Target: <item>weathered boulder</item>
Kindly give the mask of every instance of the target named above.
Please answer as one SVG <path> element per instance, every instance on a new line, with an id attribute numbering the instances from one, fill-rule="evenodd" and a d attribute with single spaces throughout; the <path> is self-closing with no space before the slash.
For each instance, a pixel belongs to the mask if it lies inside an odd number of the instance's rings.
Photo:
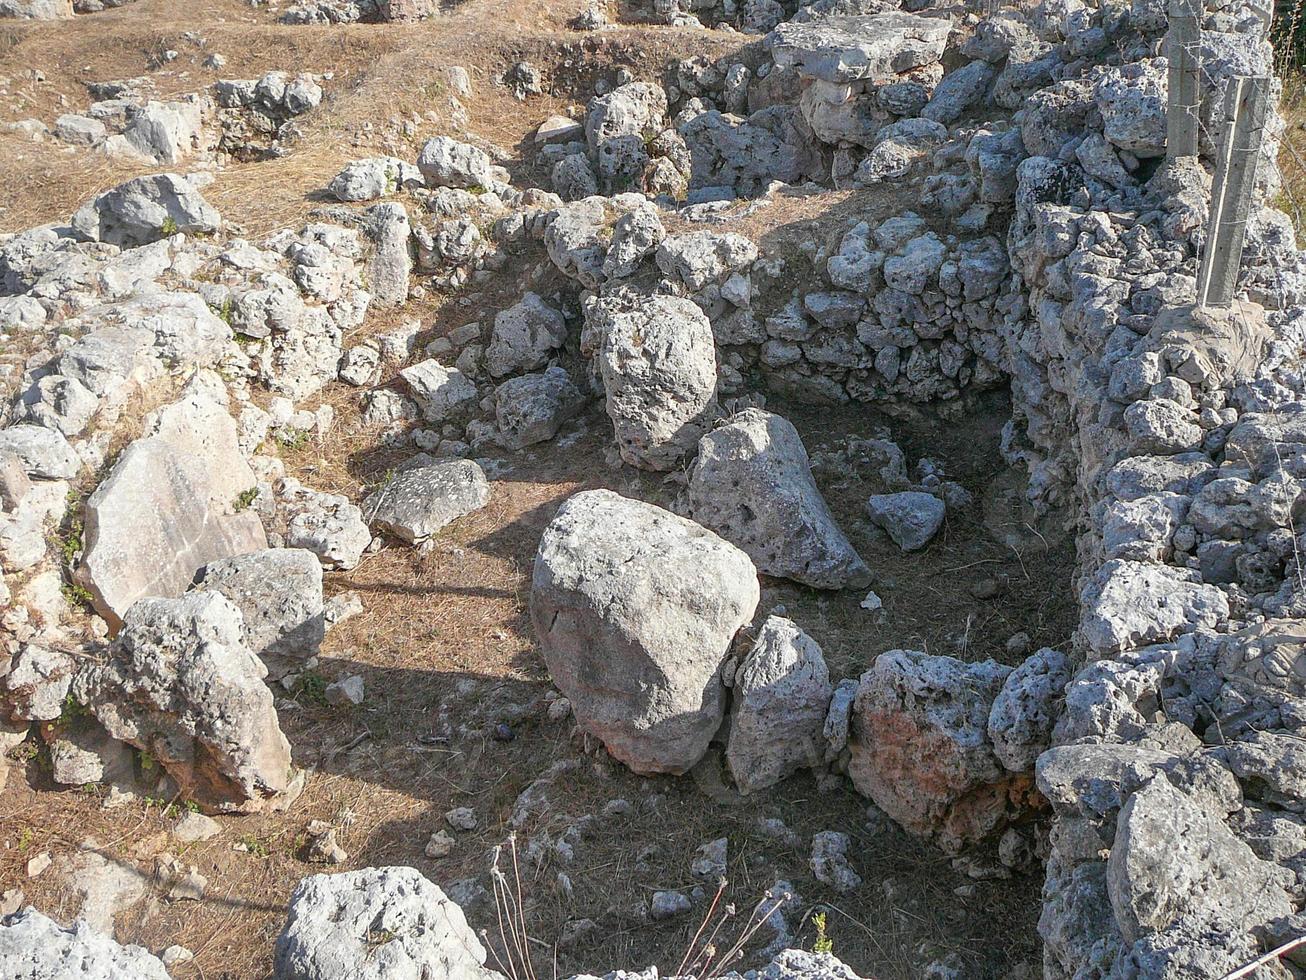
<path id="1" fill-rule="evenodd" d="M 800 768 L 816 768 L 823 762 L 825 750 L 823 731 L 833 689 L 820 646 L 791 620 L 771 615 L 762 625 L 752 649 L 736 674 L 731 728 L 727 748 L 727 761 L 740 793 L 751 793 L 774 785 Z"/>
<path id="2" fill-rule="evenodd" d="M 70 18 L 74 16 L 73 0 L 0 0 L 0 18 L 12 18 L 34 20 L 54 20 Z"/>
<path id="3" fill-rule="evenodd" d="M 775 63 L 782 68 L 794 67 L 807 76 L 831 83 L 845 83 L 858 80 L 895 81 L 895 76 L 939 61 L 942 57 L 950 29 L 950 22 L 945 18 L 929 18 L 893 11 L 869 16 L 822 16 L 805 21 L 793 20 L 778 26 L 768 38 Z"/>
<path id="4" fill-rule="evenodd" d="M 147 596 L 179 596 L 187 590 L 199 568 L 213 561 L 267 548 L 267 538 L 257 514 L 243 508 L 243 496 L 255 488 L 255 477 L 239 450 L 236 424 L 227 411 L 222 380 L 201 373 L 188 387 L 182 399 L 147 419 L 146 435 L 129 445 L 106 478 L 85 503 L 83 557 L 73 577 L 91 594 L 97 611 L 115 627 L 135 600 Z"/>
<path id="5" fill-rule="evenodd" d="M 374 200 L 394 194 L 402 188 L 422 186 L 423 180 L 421 172 L 411 164 L 394 157 L 377 157 L 351 161 L 330 183 L 327 189 L 338 201 L 353 202 Z"/>
<path id="6" fill-rule="evenodd" d="M 699 761 L 724 715 L 724 692 L 718 672 L 735 634 L 752 616 L 760 596 L 755 567 L 743 552 L 698 525 L 655 506 L 599 489 L 571 496 L 546 529 L 536 555 L 530 608 L 532 622 L 553 681 L 571 702 L 578 724 L 603 741 L 612 755 L 639 773 L 683 773 Z"/>
<path id="7" fill-rule="evenodd" d="M 1095 83 L 1093 91 L 1095 104 L 1102 117 L 1105 138 L 1108 142 L 1139 157 L 1158 156 L 1164 154 L 1166 139 L 1167 71 L 1165 59 L 1150 59 L 1105 69 Z"/>
<path id="8" fill-rule="evenodd" d="M 490 486 L 480 466 L 472 460 L 450 459 L 401 470 L 388 482 L 365 499 L 363 509 L 371 524 L 409 544 L 419 543 L 460 517 L 484 507 L 490 496 Z"/>
<path id="9" fill-rule="evenodd" d="M 666 93 L 661 85 L 647 82 L 630 82 L 592 100 L 588 105 L 585 124 L 586 138 L 591 150 L 598 151 L 605 141 L 625 136 L 654 137 L 662 128 L 667 109 Z"/>
<path id="10" fill-rule="evenodd" d="M 606 407 L 613 424 L 622 460 L 643 469 L 664 470 L 674 469 L 695 446 L 717 411 L 717 374 L 715 345 L 711 324 L 700 308 L 690 300 L 661 295 L 648 297 L 632 308 L 597 313 L 603 322 L 596 330 L 602 338 L 598 359 L 606 395 Z"/>
<path id="11" fill-rule="evenodd" d="M 352 569 L 359 563 L 363 550 L 370 544 L 372 537 L 359 507 L 343 496 L 315 490 L 288 480 L 283 483 L 281 503 L 287 516 L 285 538 L 287 547 L 306 549 L 316 555 L 324 570 Z"/>
<path id="12" fill-rule="evenodd" d="M 79 703 L 86 705 L 111 735 L 149 753 L 173 779 L 181 797 L 223 812 L 251 812 L 288 805 L 298 789 L 288 743 L 280 729 L 271 693 L 264 681 L 267 670 L 244 643 L 242 617 L 237 607 L 219 593 L 197 592 L 175 599 L 141 599 L 130 608 L 106 663 L 86 668 L 76 677 L 73 693 Z"/>
<path id="13" fill-rule="evenodd" d="M 269 666 L 268 659 L 283 657 L 306 659 L 319 653 L 325 629 L 321 562 L 312 552 L 298 548 L 273 548 L 211 562 L 198 571 L 195 589 L 219 593 L 232 602 L 242 613 L 242 634 L 245 645 Z"/>
<path id="14" fill-rule="evenodd" d="M 444 980 L 502 980 L 501 976 L 483 966 L 487 953 L 458 906 L 441 889 L 411 867 L 379 867 L 335 874 L 319 874 L 302 879 L 292 894 L 287 922 L 275 944 L 275 972 L 279 980 L 389 980 L 393 978 L 440 978 Z"/>
<path id="15" fill-rule="evenodd" d="M 812 477 L 807 454 L 795 426 L 780 416 L 757 409 L 748 409 L 733 416 L 700 439 L 698 457 L 690 473 L 687 515 L 744 550 L 763 574 L 787 578 L 815 587 L 836 589 L 863 586 L 870 582 L 870 571 L 837 524 Z"/>
<path id="16" fill-rule="evenodd" d="M 555 350 L 562 346 L 567 336 L 566 323 L 561 313 L 547 304 L 535 292 L 527 292 L 519 303 L 498 313 L 495 317 L 491 338 L 485 352 L 486 366 L 490 374 L 497 378 L 514 372 L 535 370 L 545 366 Z"/>
<path id="17" fill-rule="evenodd" d="M 920 491 L 902 491 L 888 494 L 878 494 L 870 497 L 867 504 L 867 510 L 872 522 L 883 529 L 902 551 L 915 551 L 924 548 L 935 535 L 943 523 L 946 507 L 943 501 L 931 494 Z"/>
<path id="18" fill-rule="evenodd" d="M 509 449 L 520 449 L 554 438 L 562 426 L 584 406 L 586 398 L 563 368 L 554 366 L 541 373 L 523 375 L 506 381 L 495 390 L 495 412 L 500 444 Z"/>
<path id="19" fill-rule="evenodd" d="M 142 947 L 133 945 L 122 946 L 81 918 L 65 929 L 30 906 L 0 921 L 0 975 L 17 980 L 66 980 L 75 976 L 79 980 L 170 980 L 169 974 L 160 960 Z"/>
<path id="20" fill-rule="evenodd" d="M 487 186 L 492 181 L 490 157 L 482 150 L 469 144 L 458 141 L 446 136 L 439 136 L 427 141 L 417 158 L 416 165 L 429 187 L 475 188 Z"/>
<path id="21" fill-rule="evenodd" d="M 105 242 L 129 248 L 147 244 L 177 233 L 213 233 L 221 227 L 220 215 L 185 177 L 172 172 L 135 178 L 104 192 L 82 206 L 71 219 L 76 232 L 88 240 Z"/>
<path id="22" fill-rule="evenodd" d="M 948 852 L 955 852 L 1000 830 L 1027 805 L 1033 793 L 1032 775 L 1010 773 L 1002 766 L 986 733 L 991 707 L 1011 669 L 990 661 L 967 664 L 952 658 L 896 649 L 881 655 L 861 677 L 852 716 L 850 776 L 855 787 L 911 833 L 931 839 Z"/>
<path id="23" fill-rule="evenodd" d="M 712 283 L 721 283 L 733 273 L 746 271 L 759 256 L 757 245 L 746 237 L 736 233 L 720 233 L 701 231 L 668 236 L 658 245 L 655 258 L 659 269 L 663 274 L 690 292 L 697 292 Z"/>
<path id="24" fill-rule="evenodd" d="M 19 423 L 0 430 L 0 453 L 10 454 L 17 459 L 25 474 L 40 479 L 71 479 L 77 477 L 84 465 L 61 431 L 39 425 Z"/>
<path id="25" fill-rule="evenodd" d="M 1219 588 L 1201 583 L 1200 575 L 1190 570 L 1114 558 L 1105 563 L 1084 588 L 1083 601 L 1084 612 L 1079 629 L 1082 640 L 1094 655 L 1100 657 L 1169 639 L 1202 627 L 1213 627 L 1229 618 L 1229 600 Z"/>
<path id="26" fill-rule="evenodd" d="M 1118 925 L 1126 940 L 1131 943 L 1150 933 L 1162 932 L 1183 919 L 1223 922 L 1248 931 L 1293 912 L 1293 903 L 1282 887 L 1282 874 L 1275 865 L 1259 860 L 1250 847 L 1231 831 L 1219 814 L 1179 790 L 1162 774 L 1132 795 L 1120 813 L 1107 867 L 1107 887 Z"/>
<path id="27" fill-rule="evenodd" d="M 409 280 L 413 263 L 410 248 L 411 227 L 407 211 L 399 202 L 384 202 L 367 209 L 363 216 L 365 230 L 372 245 L 365 267 L 368 290 L 376 304 L 401 305 L 408 298 Z"/>

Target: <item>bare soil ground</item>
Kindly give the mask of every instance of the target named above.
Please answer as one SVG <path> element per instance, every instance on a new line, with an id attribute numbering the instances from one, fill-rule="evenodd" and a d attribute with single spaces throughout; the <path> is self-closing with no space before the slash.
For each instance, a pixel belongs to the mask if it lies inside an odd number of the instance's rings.
<path id="1" fill-rule="evenodd" d="M 712 758 L 690 777 L 645 779 L 631 775 L 543 712 L 549 685 L 527 618 L 531 565 L 541 531 L 563 499 L 579 489 L 601 486 L 668 505 L 677 484 L 605 463 L 612 436 L 600 409 L 594 409 L 553 443 L 499 461 L 490 505 L 447 529 L 428 549 L 385 547 L 352 572 L 327 575 L 328 592 L 358 591 L 366 611 L 333 630 L 312 680 L 280 705 L 297 764 L 312 769 L 306 791 L 289 813 L 223 819 L 224 833 L 210 842 L 184 846 L 169 835 L 178 809 L 159 799 L 106 811 L 97 792 L 54 792 L 38 753 L 0 795 L 0 890 L 21 886 L 32 903 L 61 919 L 75 915 L 79 902 L 58 866 L 29 880 L 25 862 L 42 852 L 71 859 L 89 838 L 111 859 L 149 871 L 160 852 L 171 852 L 209 878 L 200 902 L 147 899 L 117 918 L 117 937 L 156 949 L 179 942 L 197 953 L 175 976 L 243 979 L 267 976 L 289 893 L 300 877 L 326 869 L 308 860 L 306 826 L 316 818 L 338 825 L 348 867 L 411 864 L 442 885 L 476 876 L 488 888 L 489 850 L 508 836 L 507 820 L 519 794 L 559 759 L 580 762 L 552 786 L 547 809 L 525 828 L 555 833 L 617 798 L 631 801 L 629 814 L 596 819 L 566 865 L 555 856 L 529 872 L 525 899 L 541 977 L 579 972 L 655 964 L 673 972 L 702 914 L 651 924 L 635 911 L 657 889 L 694 887 L 690 860 L 698 844 L 724 836 L 730 840 L 729 897 L 744 915 L 776 879 L 788 879 L 808 903 L 826 903 L 834 951 L 866 976 L 910 979 L 933 959 L 955 953 L 969 977 L 1002 977 L 1019 964 L 1038 962 L 1039 871 L 1006 880 L 972 881 L 937 850 L 867 819 L 866 804 L 844 783 L 831 787 L 802 775 L 761 796 L 741 798 L 726 788 Z M 335 71 L 324 105 L 301 121 L 304 135 L 287 158 L 221 170 L 206 196 L 253 236 L 301 222 L 322 187 L 346 160 L 384 150 L 412 157 L 423 139 L 449 129 L 422 116 L 442 96 L 429 85 L 438 68 L 463 64 L 473 73 L 470 130 L 508 150 L 514 175 L 532 177 L 521 142 L 545 116 L 589 97 L 595 80 L 626 64 L 637 77 L 657 77 L 667 57 L 726 52 L 745 42 L 737 35 L 627 26 L 585 37 L 564 28 L 582 4 L 469 0 L 444 17 L 420 24 L 291 29 L 237 0 L 141 0 L 127 7 L 57 26 L 4 25 L 0 38 L 0 122 L 77 111 L 90 101 L 82 82 L 149 73 L 161 93 L 193 91 L 217 77 L 198 66 L 209 51 L 228 57 L 222 77 L 253 77 L 271 69 Z M 1073 626 L 1073 542 L 1053 518 L 1035 523 L 1018 505 L 1019 487 L 998 454 L 999 431 L 1010 410 L 1002 392 L 963 403 L 885 415 L 861 406 L 815 407 L 770 403 L 797 425 L 812 455 L 888 430 L 913 462 L 929 455 L 975 496 L 925 551 L 905 556 L 867 523 L 863 508 L 875 475 L 856 465 L 818 477 L 835 514 L 875 573 L 882 614 L 861 608 L 864 593 L 820 593 L 780 581 L 765 580 L 760 614 L 780 607 L 821 643 L 834 676 L 856 676 L 886 649 L 901 648 L 1007 661 L 1006 639 L 1023 630 L 1036 646 L 1065 646 Z M 132 174 L 88 155 L 0 133 L 0 230 L 15 230 L 67 217 L 89 195 Z M 360 497 L 403 457 L 357 424 L 358 391 L 334 385 L 302 407 L 332 403 L 340 422 L 327 438 L 284 452 L 289 473 L 318 488 Z M 742 218 L 740 226 L 764 241 L 818 237 L 849 218 L 902 205 L 885 195 L 827 195 L 782 202 Z M 436 296 L 369 319 L 360 336 L 417 317 L 432 337 L 514 303 L 530 269 L 529 258 L 460 302 Z M 842 897 L 817 884 L 808 867 L 811 834 L 831 828 L 851 833 L 862 889 Z M 492 75 L 523 57 L 541 66 L 555 92 L 521 104 L 491 82 Z M 454 806 L 473 807 L 480 821 L 447 859 L 429 860 L 422 848 Z M 320 696 L 324 683 L 355 672 L 365 678 L 366 700 L 357 708 L 332 707 Z M 588 940 L 554 952 L 565 923 L 585 917 L 599 924 Z M 758 830 L 761 817 L 779 817 L 801 837 L 798 846 L 769 839 Z M 401 146 L 382 136 L 389 122 L 417 114 L 420 124 Z M 473 926 L 494 930 L 493 902 L 468 907 Z M 796 941 L 810 947 L 817 933 L 805 920 Z M 187 30 L 205 38 L 203 48 L 181 38 Z M 158 67 L 168 48 L 182 56 Z"/>

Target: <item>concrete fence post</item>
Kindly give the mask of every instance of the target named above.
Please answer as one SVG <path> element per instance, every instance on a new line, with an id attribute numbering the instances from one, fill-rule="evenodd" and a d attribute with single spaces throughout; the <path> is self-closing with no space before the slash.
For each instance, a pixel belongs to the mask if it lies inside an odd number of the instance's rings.
<path id="1" fill-rule="evenodd" d="M 1224 308 L 1231 306 L 1240 268 L 1246 227 L 1251 208 L 1257 167 L 1269 110 L 1272 78 L 1268 76 L 1234 76 L 1227 83 L 1225 109 L 1226 123 L 1218 150 L 1207 231 L 1198 274 L 1197 301 L 1201 307 Z"/>
<path id="2" fill-rule="evenodd" d="M 1198 155 L 1200 99 L 1199 75 L 1200 69 L 1200 17 L 1203 0 L 1169 0 L 1166 52 L 1168 60 L 1167 159 Z"/>

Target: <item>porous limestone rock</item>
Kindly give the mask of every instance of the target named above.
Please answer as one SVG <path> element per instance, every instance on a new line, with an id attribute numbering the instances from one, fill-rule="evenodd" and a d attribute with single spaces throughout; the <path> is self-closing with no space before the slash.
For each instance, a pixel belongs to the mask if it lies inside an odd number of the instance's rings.
<path id="1" fill-rule="evenodd" d="M 392 195 L 402 188 L 422 187 L 423 179 L 421 172 L 411 164 L 394 157 L 376 157 L 352 161 L 329 183 L 327 190 L 338 200 L 344 202 L 369 201 Z"/>
<path id="2" fill-rule="evenodd" d="M 1009 773 L 1000 763 L 986 732 L 992 706 L 1011 670 L 992 661 L 967 664 L 952 658 L 896 649 L 881 655 L 861 678 L 853 710 L 848 773 L 855 787 L 911 833 L 932 839 L 942 848 L 953 853 L 1000 830 L 1027 805 L 1033 793 L 1032 775 Z"/>
<path id="3" fill-rule="evenodd" d="M 994 702 L 987 721 L 987 731 L 994 753 L 1010 772 L 1031 772 L 1039 755 L 1049 747 L 1059 711 L 1059 704 L 1071 675 L 1071 662 L 1064 653 L 1045 647 L 1030 657 L 1009 674 Z"/>
<path id="4" fill-rule="evenodd" d="M 833 689 L 820 646 L 791 620 L 771 615 L 763 624 L 749 653 L 735 676 L 732 720 L 726 755 L 730 770 L 741 793 L 750 793 L 773 786 L 800 768 L 817 768 L 823 760 L 825 749 L 823 730 Z"/>
<path id="5" fill-rule="evenodd" d="M 401 376 L 406 381 L 426 420 L 432 422 L 439 422 L 468 411 L 477 399 L 476 385 L 458 368 L 446 368 L 434 359 L 428 359 L 399 371 Z"/>
<path id="6" fill-rule="evenodd" d="M 687 515 L 743 549 L 763 574 L 787 578 L 818 588 L 836 589 L 866 586 L 871 573 L 837 524 L 812 477 L 808 455 L 795 427 L 781 416 L 751 407 L 731 417 L 700 439 L 697 459 L 690 473 Z"/>
<path id="7" fill-rule="evenodd" d="M 829 83 L 842 84 L 859 80 L 894 81 L 897 75 L 941 61 L 951 25 L 947 18 L 929 18 L 896 11 L 867 16 L 822 16 L 803 21 L 795 19 L 778 26 L 769 37 L 772 55 L 777 66 L 797 68 L 804 75 Z"/>
<path id="8" fill-rule="evenodd" d="M 1293 912 L 1293 903 L 1282 887 L 1282 877 L 1275 865 L 1259 860 L 1247 844 L 1234 835 L 1218 813 L 1177 789 L 1163 773 L 1132 795 L 1120 813 L 1107 865 L 1107 887 L 1118 926 L 1128 943 L 1169 928 L 1182 919 L 1225 922 L 1243 930 L 1253 929 Z"/>
<path id="9" fill-rule="evenodd" d="M 598 360 L 606 394 L 607 413 L 612 420 L 621 457 L 629 464 L 649 470 L 668 470 L 676 467 L 695 446 L 717 411 L 717 374 L 715 344 L 710 322 L 699 307 L 690 300 L 660 295 L 647 298 L 632 308 L 599 314 L 603 322 L 598 331 L 602 339 Z"/>
<path id="10" fill-rule="evenodd" d="M 870 497 L 867 504 L 867 510 L 871 520 L 885 531 L 898 547 L 904 551 L 915 551 L 924 548 L 935 535 L 943 523 L 946 507 L 943 501 L 931 494 L 920 491 L 902 491 L 888 494 L 878 494 Z"/>
<path id="11" fill-rule="evenodd" d="M 1189 570 L 1114 558 L 1102 566 L 1084 589 L 1083 605 L 1085 610 L 1079 629 L 1082 640 L 1096 656 L 1105 656 L 1148 644 L 1166 640 L 1202 627 L 1213 627 L 1229 618 L 1229 605 L 1226 595 L 1215 586 L 1203 584 L 1199 575 Z"/>
<path id="12" fill-rule="evenodd" d="M 267 670 L 244 643 L 242 616 L 236 606 L 216 592 L 198 592 L 174 599 L 140 599 L 128 611 L 107 663 L 86 668 L 75 680 L 73 694 L 113 736 L 151 754 L 175 782 L 181 797 L 223 812 L 250 812 L 287 805 L 298 788 L 288 743 L 279 726 L 271 692 L 264 682 Z"/>
<path id="13" fill-rule="evenodd" d="M 365 499 L 363 509 L 371 524 L 409 544 L 420 543 L 460 517 L 484 507 L 490 496 L 490 486 L 480 466 L 472 460 L 453 459 L 437 461 L 401 470 L 388 482 Z"/>
<path id="14" fill-rule="evenodd" d="M 121 945 L 80 918 L 65 929 L 29 905 L 0 921 L 0 975 L 17 980 L 65 980 L 74 976 L 82 980 L 170 980 L 169 974 L 160 960 L 141 946 Z"/>
<path id="15" fill-rule="evenodd" d="M 460 907 L 413 867 L 380 867 L 340 873 L 312 875 L 300 881 L 291 896 L 287 923 L 275 942 L 275 974 L 282 980 L 385 980 L 392 978 L 440 978 L 444 980 L 503 980 L 499 974 L 484 967 L 487 952 L 467 922 Z"/>
<path id="16" fill-rule="evenodd" d="M 751 619 L 760 596 L 755 567 L 743 552 L 696 524 L 658 507 L 597 489 L 570 497 L 546 529 L 535 559 L 530 609 L 531 619 L 553 682 L 570 701 L 580 727 L 601 739 L 613 756 L 639 773 L 683 773 L 700 760 L 723 717 L 725 701 L 719 670 L 737 630 Z"/>
<path id="17" fill-rule="evenodd" d="M 491 160 L 483 150 L 469 144 L 458 141 L 446 136 L 439 136 L 427 141 L 417 159 L 416 165 L 429 187 L 442 187 L 465 188 L 484 187 L 492 181 Z"/>

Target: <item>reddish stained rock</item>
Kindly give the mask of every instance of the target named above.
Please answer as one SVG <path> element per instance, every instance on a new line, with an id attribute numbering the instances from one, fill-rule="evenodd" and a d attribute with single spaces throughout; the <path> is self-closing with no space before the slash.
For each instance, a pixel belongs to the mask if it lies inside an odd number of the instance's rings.
<path id="1" fill-rule="evenodd" d="M 1006 771 L 995 754 L 986 730 L 990 708 L 1011 668 L 989 661 L 969 665 L 952 658 L 898 650 L 882 654 L 860 680 L 852 716 L 850 776 L 856 788 L 911 833 L 930 839 L 952 854 L 1000 830 L 1021 813 L 1040 801 L 1031 773 L 1014 774 Z"/>

